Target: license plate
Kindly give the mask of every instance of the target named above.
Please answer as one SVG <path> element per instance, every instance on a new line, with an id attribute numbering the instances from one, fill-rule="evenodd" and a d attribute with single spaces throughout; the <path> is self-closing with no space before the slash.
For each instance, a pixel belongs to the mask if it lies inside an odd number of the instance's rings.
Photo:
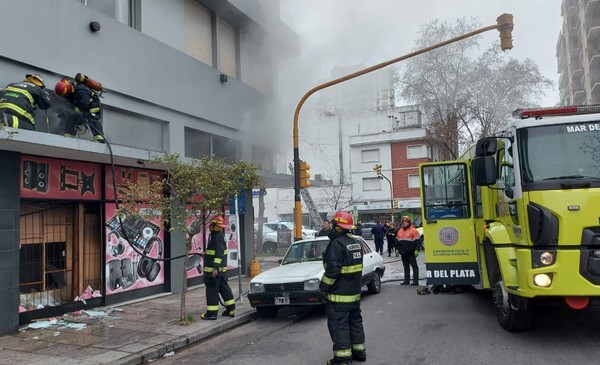
<path id="1" fill-rule="evenodd" d="M 290 298 L 288 297 L 275 297 L 274 300 L 274 304 L 277 305 L 289 305 L 290 303 Z"/>

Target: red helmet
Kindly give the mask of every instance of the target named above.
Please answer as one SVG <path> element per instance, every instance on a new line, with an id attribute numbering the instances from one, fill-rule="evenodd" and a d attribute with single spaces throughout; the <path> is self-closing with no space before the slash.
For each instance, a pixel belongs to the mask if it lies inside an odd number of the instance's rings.
<path id="1" fill-rule="evenodd" d="M 74 86 L 66 79 L 61 79 L 55 86 L 55 93 L 60 96 L 65 96 L 74 92 Z"/>
<path id="2" fill-rule="evenodd" d="M 223 218 L 219 216 L 217 216 L 210 222 L 213 224 L 222 228 L 226 228 L 225 223 Z"/>
<path id="3" fill-rule="evenodd" d="M 351 230 L 356 228 L 353 223 L 353 219 L 352 215 L 348 212 L 342 211 L 337 211 L 332 219 L 335 223 L 337 227 L 338 226 L 342 228 L 347 230 Z"/>
<path id="4" fill-rule="evenodd" d="M 411 218 L 408 216 L 403 216 L 402 218 L 402 222 L 407 221 L 409 223 L 411 223 Z"/>

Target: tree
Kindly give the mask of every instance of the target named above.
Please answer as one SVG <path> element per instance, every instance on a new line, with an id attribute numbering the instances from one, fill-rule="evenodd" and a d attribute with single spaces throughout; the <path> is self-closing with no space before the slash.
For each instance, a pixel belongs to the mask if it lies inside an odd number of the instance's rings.
<path id="1" fill-rule="evenodd" d="M 238 194 L 245 189 L 251 189 L 260 183 L 260 178 L 254 166 L 242 161 L 234 163 L 228 163 L 224 160 L 205 156 L 199 160 L 195 159 L 182 161 L 179 154 L 165 154 L 154 157 L 150 163 L 165 170 L 165 177 L 148 185 L 139 184 L 135 185 L 131 184 L 127 186 L 129 194 L 123 198 L 118 210 L 118 215 L 122 217 L 139 216 L 146 218 L 162 217 L 163 229 L 170 231 L 179 231 L 185 234 L 186 253 L 190 251 L 193 236 L 202 232 L 205 238 L 204 230 L 207 222 L 214 214 L 221 214 L 225 203 L 229 197 Z M 185 303 L 187 288 L 187 266 L 188 254 L 181 256 L 184 260 L 182 279 L 183 283 L 180 308 L 180 323 L 184 324 L 188 322 Z M 138 204 L 142 201 L 148 205 L 150 209 L 140 209 Z M 172 246 L 181 243 L 171 241 Z M 194 223 L 189 224 L 190 220 Z"/>
<path id="2" fill-rule="evenodd" d="M 457 158 L 460 150 L 480 138 L 502 129 L 506 126 L 511 111 L 518 108 L 531 105 L 545 94 L 544 90 L 553 86 L 553 82 L 542 76 L 536 64 L 528 59 L 521 61 L 513 59 L 502 53 L 498 44 L 494 44 L 482 53 L 478 52 L 480 36 L 474 36 L 407 60 L 404 70 L 396 74 L 402 96 L 409 101 L 421 104 L 428 121 L 426 128 L 428 142 L 433 145 L 441 146 L 442 158 Z M 452 23 L 435 20 L 422 26 L 415 44 L 415 49 L 420 49 L 480 28 L 477 20 L 461 18 Z"/>

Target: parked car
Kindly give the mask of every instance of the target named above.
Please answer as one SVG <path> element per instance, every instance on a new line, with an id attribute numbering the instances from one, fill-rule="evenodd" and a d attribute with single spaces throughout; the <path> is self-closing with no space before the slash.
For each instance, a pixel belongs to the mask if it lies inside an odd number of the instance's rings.
<path id="1" fill-rule="evenodd" d="M 259 274 L 250 281 L 250 290 L 248 297 L 251 306 L 255 308 L 261 317 L 274 317 L 282 307 L 321 305 L 325 303 L 325 298 L 319 288 L 320 281 L 324 273 L 323 262 L 323 254 L 329 242 L 328 237 L 319 237 L 314 239 L 301 240 L 293 243 L 288 249 L 279 266 Z M 367 286 L 368 291 L 373 294 L 381 292 L 381 278 L 384 274 L 385 268 L 382 257 L 377 253 L 371 250 L 367 243 L 360 237 L 356 237 L 357 241 L 361 244 L 363 253 L 363 261 L 362 284 Z"/>
<path id="2" fill-rule="evenodd" d="M 374 238 L 372 236 L 371 229 L 377 224 L 374 222 L 365 222 L 367 223 L 362 223 L 362 237 L 366 239 L 370 239 Z"/>
<path id="3" fill-rule="evenodd" d="M 278 241 L 277 232 L 267 226 L 263 226 L 262 249 L 261 249 L 263 253 L 269 255 L 273 255 L 277 252 L 278 246 Z M 257 229 L 255 226 L 255 233 Z"/>
<path id="4" fill-rule="evenodd" d="M 294 231 L 294 223 L 290 222 L 280 221 L 275 222 L 270 222 L 264 223 L 264 225 L 276 231 L 285 230 Z M 315 238 L 318 231 L 311 229 L 302 226 L 302 233 L 303 239 Z"/>

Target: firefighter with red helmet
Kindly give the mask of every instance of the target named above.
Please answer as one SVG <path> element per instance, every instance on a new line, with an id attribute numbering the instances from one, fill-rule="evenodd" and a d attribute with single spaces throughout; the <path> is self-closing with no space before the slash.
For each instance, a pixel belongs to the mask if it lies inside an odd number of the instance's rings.
<path id="1" fill-rule="evenodd" d="M 206 320 L 216 320 L 219 307 L 219 294 L 223 298 L 225 309 L 222 313 L 223 316 L 235 317 L 235 300 L 226 275 L 227 267 L 227 260 L 228 252 L 224 236 L 225 223 L 223 217 L 217 216 L 211 221 L 210 230 L 211 230 L 209 243 L 204 254 L 204 274 L 203 276 L 206 289 L 207 308 L 205 313 L 201 314 L 201 319 Z"/>
<path id="2" fill-rule="evenodd" d="M 400 253 L 404 269 L 404 279 L 401 283 L 401 285 L 418 285 L 419 275 L 419 270 L 416 258 L 419 254 L 421 247 L 421 240 L 420 233 L 411 225 L 411 218 L 407 216 L 402 217 L 401 226 L 398 230 L 397 235 L 397 249 Z M 410 283 L 410 269 L 412 266 L 413 278 L 412 283 Z"/>
<path id="3" fill-rule="evenodd" d="M 35 130 L 34 112 L 37 107 L 44 110 L 48 109 L 51 105 L 50 97 L 45 89 L 45 85 L 42 77 L 37 74 L 27 74 L 22 82 L 13 83 L 8 85 L 5 89 L 0 90 L 0 123 L 10 127 L 31 130 Z"/>
<path id="4" fill-rule="evenodd" d="M 55 93 L 68 99 L 74 107 L 74 113 L 68 113 L 65 129 L 64 137 L 75 137 L 78 129 L 83 125 L 87 125 L 93 136 L 93 141 L 101 143 L 105 143 L 102 122 L 102 110 L 99 97 L 102 91 L 102 87 L 100 83 L 79 72 L 75 77 L 75 85 L 66 79 L 61 80 L 55 87 Z"/>
<path id="5" fill-rule="evenodd" d="M 324 253 L 323 263 L 325 271 L 320 284 L 320 290 L 325 293 L 326 301 L 326 312 L 329 332 L 332 340 L 334 357 L 326 362 L 329 365 L 351 364 L 353 359 L 359 361 L 366 361 L 366 354 L 365 337 L 360 306 L 362 269 L 363 265 L 362 247 L 350 232 L 355 228 L 352 216 L 349 212 L 337 211 L 332 220 L 332 232 L 328 235 L 330 241 Z"/>

